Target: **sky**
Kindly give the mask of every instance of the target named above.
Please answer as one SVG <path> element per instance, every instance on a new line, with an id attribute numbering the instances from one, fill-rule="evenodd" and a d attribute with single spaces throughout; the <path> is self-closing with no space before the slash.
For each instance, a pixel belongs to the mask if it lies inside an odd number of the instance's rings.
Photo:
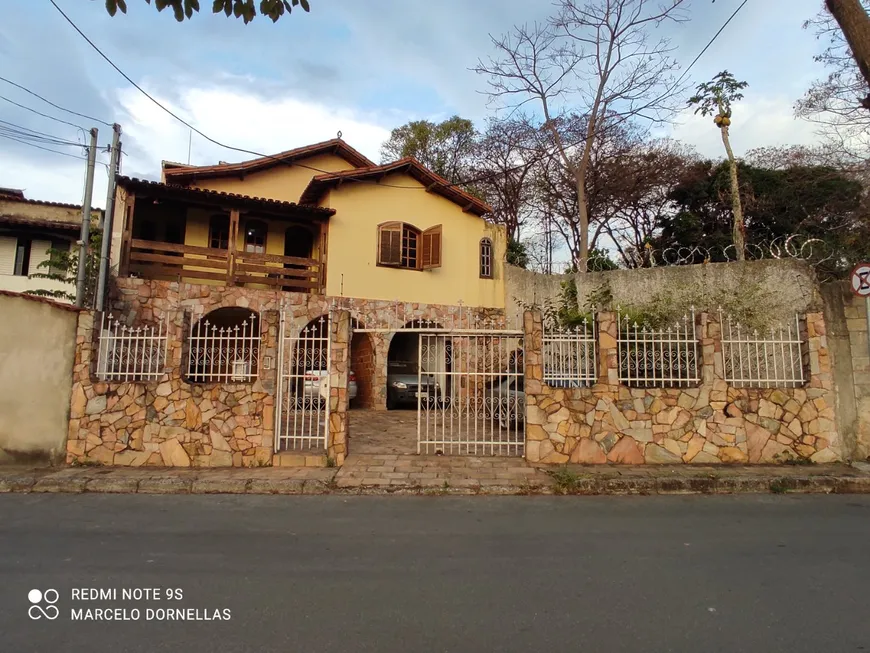
<path id="1" fill-rule="evenodd" d="M 85 34 L 129 77 L 178 115 L 215 140 L 242 149 L 273 153 L 342 135 L 347 142 L 375 161 L 391 129 L 414 119 L 440 120 L 457 114 L 480 123 L 494 112 L 483 93 L 487 83 L 469 69 L 492 53 L 489 36 L 505 33 L 513 26 L 545 19 L 553 7 L 544 0 L 310 0 L 311 13 L 296 10 L 275 23 L 260 16 L 250 24 L 210 13 L 210 2 L 201 2 L 205 12 L 179 24 L 168 10 L 161 13 L 143 0 L 127 0 L 128 14 L 109 18 L 102 0 L 55 0 Z M 46 0 L 6 3 L 0 25 L 0 74 L 57 104 L 109 124 L 116 122 L 122 126 L 122 174 L 159 180 L 161 159 L 204 164 L 252 158 L 205 141 L 149 100 L 102 59 Z M 793 118 L 793 104 L 824 70 L 812 58 L 824 46 L 801 24 L 821 10 L 822 0 L 750 0 L 688 75 L 694 85 L 726 69 L 750 84 L 732 119 L 732 145 L 738 155 L 759 146 L 813 143 L 815 126 Z M 50 146 L 73 156 L 63 156 L 0 137 L 0 187 L 22 188 L 31 199 L 81 203 L 86 165 L 79 146 Z M 87 129 L 97 125 L 101 147 L 111 142 L 111 127 L 59 111 L 19 89 L 0 81 L 0 120 L 74 142 L 85 142 Z M 691 0 L 689 21 L 663 30 L 675 47 L 676 60 L 688 66 L 742 0 Z M 673 126 L 660 132 L 693 145 L 702 156 L 723 157 L 721 140 L 710 120 L 684 111 Z M 108 155 L 101 150 L 96 171 L 93 206 L 105 206 Z M 77 125 L 62 124 L 15 106 L 2 97 Z"/>

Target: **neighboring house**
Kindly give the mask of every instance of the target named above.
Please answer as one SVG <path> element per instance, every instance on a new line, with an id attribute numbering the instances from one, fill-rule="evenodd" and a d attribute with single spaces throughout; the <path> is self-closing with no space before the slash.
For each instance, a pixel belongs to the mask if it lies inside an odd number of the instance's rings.
<path id="1" fill-rule="evenodd" d="M 0 188 L 0 290 L 23 292 L 39 289 L 52 290 L 66 290 L 71 292 L 75 289 L 70 285 L 47 279 L 31 278 L 34 273 L 48 273 L 49 269 L 39 265 L 49 259 L 48 250 L 52 248 L 67 251 L 76 247 L 81 227 L 81 206 L 36 200 L 26 198 L 23 191 L 16 189 Z M 101 211 L 94 210 L 92 216 L 95 225 L 99 223 Z"/>
<path id="2" fill-rule="evenodd" d="M 503 309 L 505 231 L 481 218 L 490 211 L 485 203 L 455 187 L 411 158 L 378 166 L 340 139 L 333 140 L 237 164 L 190 166 L 164 162 L 162 183 L 120 177 L 114 234 L 113 260 L 123 275 L 247 286 L 365 299 Z"/>

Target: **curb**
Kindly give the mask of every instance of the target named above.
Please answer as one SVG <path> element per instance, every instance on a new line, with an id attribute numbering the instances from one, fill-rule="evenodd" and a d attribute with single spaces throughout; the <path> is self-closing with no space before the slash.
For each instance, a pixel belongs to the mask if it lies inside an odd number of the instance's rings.
<path id="1" fill-rule="evenodd" d="M 209 478 L 205 476 L 171 475 L 139 478 L 58 474 L 25 473 L 0 474 L 0 494 L 20 493 L 113 494 L 150 494 L 345 495 L 465 496 L 578 495 L 582 496 L 617 495 L 767 494 L 870 494 L 870 476 L 856 475 L 823 476 L 819 475 L 764 477 L 737 476 L 641 477 L 581 477 L 569 488 L 555 486 L 550 482 L 531 481 L 523 485 L 481 484 L 470 479 L 459 486 L 441 485 L 361 484 L 349 487 L 339 487 L 334 478 L 329 481 L 286 478 Z"/>

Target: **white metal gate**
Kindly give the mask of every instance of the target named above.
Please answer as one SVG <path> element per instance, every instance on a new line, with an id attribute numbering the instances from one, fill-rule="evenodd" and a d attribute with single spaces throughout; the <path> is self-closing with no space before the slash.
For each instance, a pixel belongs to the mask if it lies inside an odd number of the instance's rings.
<path id="1" fill-rule="evenodd" d="M 327 446 L 329 415 L 330 375 L 331 352 L 330 347 L 330 320 L 326 315 L 310 323 L 300 331 L 296 331 L 282 312 L 280 328 L 278 383 L 275 434 L 275 447 L 277 451 L 325 450 Z"/>
<path id="2" fill-rule="evenodd" d="M 416 394 L 418 406 L 418 453 L 427 454 L 507 456 L 523 456 L 525 441 L 525 414 L 523 332 L 511 330 L 435 330 L 419 333 L 419 352 L 417 388 L 408 389 Z"/>

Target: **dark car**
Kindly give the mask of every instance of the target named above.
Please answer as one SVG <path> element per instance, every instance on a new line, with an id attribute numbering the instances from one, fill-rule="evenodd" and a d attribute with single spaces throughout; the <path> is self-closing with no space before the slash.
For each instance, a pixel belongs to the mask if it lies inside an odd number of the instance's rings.
<path id="1" fill-rule="evenodd" d="M 401 406 L 416 405 L 421 402 L 425 405 L 432 405 L 437 404 L 441 397 L 441 389 L 434 376 L 429 374 L 418 375 L 417 365 L 410 362 L 390 362 L 388 366 L 387 389 L 387 409 L 393 409 Z"/>

